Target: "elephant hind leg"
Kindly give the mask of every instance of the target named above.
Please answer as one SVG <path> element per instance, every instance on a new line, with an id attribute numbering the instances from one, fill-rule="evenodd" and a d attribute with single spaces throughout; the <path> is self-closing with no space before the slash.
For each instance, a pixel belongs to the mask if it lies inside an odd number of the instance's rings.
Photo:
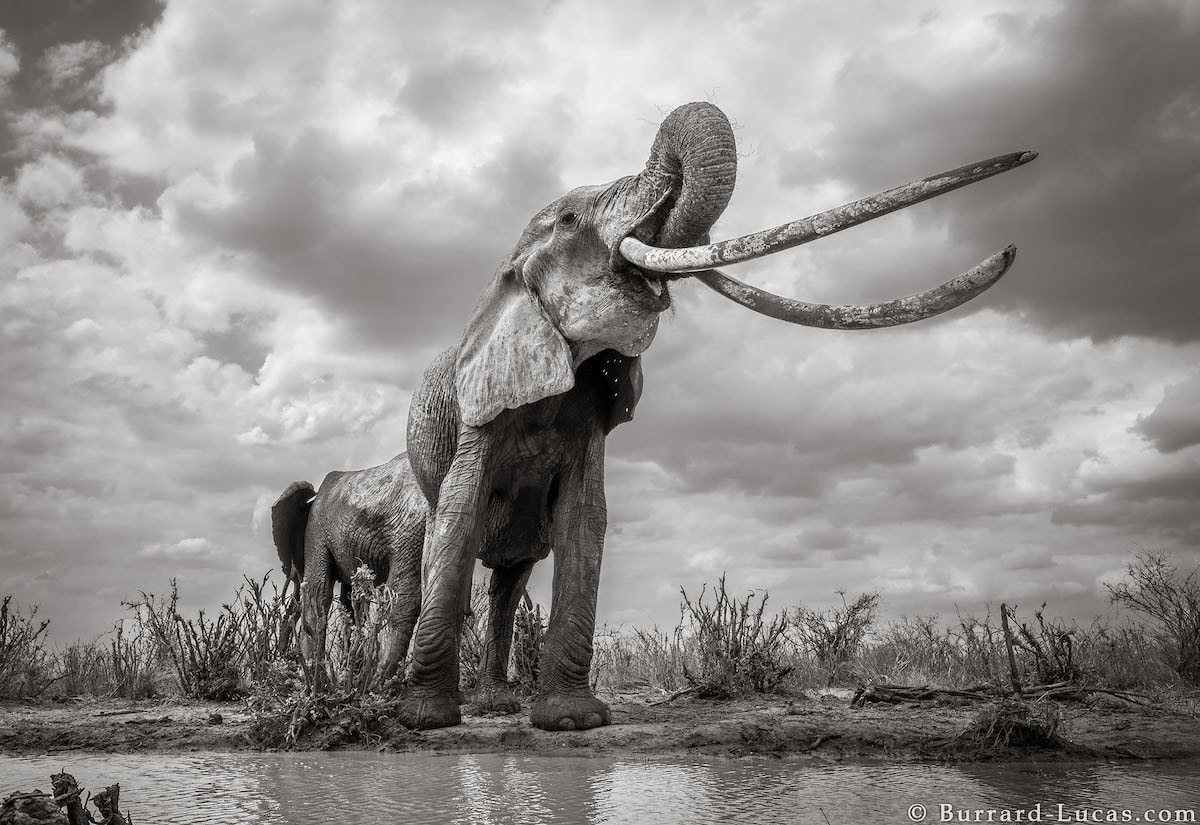
<path id="1" fill-rule="evenodd" d="M 484 642 L 480 682 L 475 701 L 480 710 L 513 713 L 520 711 L 521 703 L 508 680 L 508 665 L 513 637 L 515 613 L 526 588 L 534 563 L 530 560 L 510 567 L 497 567 L 492 571 L 489 589 L 489 612 L 486 638 Z"/>
<path id="2" fill-rule="evenodd" d="M 312 665 L 314 679 L 318 686 L 324 684 L 327 678 L 326 651 L 328 616 L 332 603 L 335 580 L 333 565 L 328 553 L 322 549 L 311 554 L 307 561 L 304 579 L 304 590 L 301 600 L 302 621 L 307 632 L 300 635 L 309 640 L 308 650 L 302 650 L 303 655 Z"/>

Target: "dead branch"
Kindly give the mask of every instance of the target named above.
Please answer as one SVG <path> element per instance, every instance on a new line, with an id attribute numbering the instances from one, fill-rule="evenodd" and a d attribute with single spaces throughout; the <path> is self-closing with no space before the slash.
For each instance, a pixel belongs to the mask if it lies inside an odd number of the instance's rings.
<path id="1" fill-rule="evenodd" d="M 975 701 L 989 701 L 1012 695 L 995 685 L 981 685 L 963 690 L 925 686 L 912 686 L 885 684 L 868 684 L 858 687 L 851 701 L 851 707 L 862 707 L 870 703 L 893 704 L 915 703 L 951 699 L 965 699 Z M 1028 700 L 1050 699 L 1057 701 L 1091 701 L 1096 694 L 1109 695 L 1127 702 L 1149 708 L 1158 708 L 1152 698 L 1144 695 L 1100 686 L 1075 684 L 1066 681 L 1021 688 L 1021 697 Z"/>
<path id="2" fill-rule="evenodd" d="M 662 699 L 647 703 L 647 706 L 656 706 L 668 704 L 685 695 L 695 692 L 697 688 L 694 686 L 689 686 L 676 691 L 668 696 Z"/>

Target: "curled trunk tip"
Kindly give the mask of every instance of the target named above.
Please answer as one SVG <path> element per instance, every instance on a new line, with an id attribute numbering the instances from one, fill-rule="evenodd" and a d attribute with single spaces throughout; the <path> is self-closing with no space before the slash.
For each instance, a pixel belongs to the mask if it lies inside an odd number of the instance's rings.
<path id="1" fill-rule="evenodd" d="M 717 106 L 706 102 L 692 102 L 675 108 L 660 125 L 644 170 L 639 177 L 646 189 L 646 198 L 656 200 L 667 191 L 675 192 L 675 202 L 656 240 L 659 245 L 670 248 L 706 241 L 708 231 L 724 210 L 732 194 L 736 179 L 736 142 L 727 117 Z"/>

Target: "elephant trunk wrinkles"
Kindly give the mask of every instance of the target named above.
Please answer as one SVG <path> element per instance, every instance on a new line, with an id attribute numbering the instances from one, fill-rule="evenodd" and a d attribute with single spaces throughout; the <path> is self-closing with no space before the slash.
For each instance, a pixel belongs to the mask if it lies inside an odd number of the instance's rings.
<path id="1" fill-rule="evenodd" d="M 737 161 L 735 141 L 728 119 L 717 107 L 705 102 L 695 102 L 678 107 L 661 123 L 643 172 L 638 177 L 642 196 L 648 199 L 647 207 L 668 190 L 676 191 L 676 200 L 656 240 L 660 247 L 674 248 L 707 240 L 707 233 L 728 204 L 735 185 Z"/>

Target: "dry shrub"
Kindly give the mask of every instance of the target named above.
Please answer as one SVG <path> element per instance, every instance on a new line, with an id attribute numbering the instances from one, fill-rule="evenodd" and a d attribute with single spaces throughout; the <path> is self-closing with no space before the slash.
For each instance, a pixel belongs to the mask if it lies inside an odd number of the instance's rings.
<path id="1" fill-rule="evenodd" d="M 242 665 L 247 679 L 253 682 L 264 677 L 273 661 L 287 653 L 294 635 L 293 630 L 298 614 L 287 598 L 286 588 L 282 591 L 271 581 L 269 571 L 259 581 L 246 576 L 233 598 L 241 620 L 237 622 Z"/>
<path id="2" fill-rule="evenodd" d="M 820 612 L 802 606 L 791 609 L 789 616 L 798 649 L 810 655 L 818 666 L 825 670 L 827 684 L 861 676 L 862 669 L 858 660 L 864 650 L 864 642 L 875 621 L 880 596 L 877 592 L 861 594 L 851 602 L 847 602 L 845 591 L 840 589 L 837 593 L 842 605 Z"/>
<path id="3" fill-rule="evenodd" d="M 1077 627 L 1068 628 L 1061 619 L 1045 619 L 1044 614 L 1046 603 L 1034 612 L 1036 626 L 1018 619 L 1014 608 L 1009 608 L 1009 614 L 1016 626 L 1013 641 L 1014 648 L 1025 653 L 1027 681 L 1029 672 L 1034 672 L 1033 683 L 1039 685 L 1083 681 L 1083 673 L 1076 659 L 1072 636 L 1080 633 Z"/>
<path id="4" fill-rule="evenodd" d="M 784 664 L 785 633 L 788 627 L 787 614 L 780 614 L 764 619 L 768 595 L 764 590 L 760 599 L 754 591 L 740 601 L 729 596 L 723 574 L 712 592 L 713 603 L 706 602 L 707 586 L 703 586 L 699 596 L 693 603 L 682 588 L 681 624 L 689 627 L 696 663 L 695 668 L 683 667 L 683 675 L 698 697 L 730 698 L 751 693 L 774 693 L 793 668 Z"/>
<path id="5" fill-rule="evenodd" d="M 241 695 L 239 666 L 241 659 L 240 616 L 226 603 L 215 619 L 207 619 L 204 610 L 199 610 L 196 619 L 186 619 L 178 611 L 178 588 L 176 580 L 171 578 L 169 595 L 163 598 L 141 591 L 141 600 L 123 603 L 133 611 L 140 630 L 145 627 L 154 645 L 165 652 L 174 669 L 180 692 L 187 698 L 210 700 L 231 700 Z"/>
<path id="6" fill-rule="evenodd" d="M 1163 551 L 1141 550 L 1127 566 L 1124 579 L 1116 585 L 1107 585 L 1111 603 L 1134 610 L 1150 618 L 1155 624 L 1157 645 L 1167 664 L 1184 680 L 1194 685 L 1200 685 L 1200 564 L 1185 574 L 1172 564 L 1170 556 Z"/>
<path id="7" fill-rule="evenodd" d="M 793 608 L 791 616 L 793 628 L 801 647 L 809 652 L 826 667 L 832 669 L 858 655 L 868 632 L 874 624 L 880 597 L 878 592 L 861 594 L 852 602 L 846 601 L 846 591 L 840 590 L 836 592 L 843 604 L 820 613 L 802 606 Z"/>
<path id="8" fill-rule="evenodd" d="M 0 603 L 0 698 L 23 698 L 41 694 L 54 679 L 49 674 L 50 657 L 45 647 L 45 639 L 50 620 L 36 620 L 37 606 L 32 607 L 27 614 L 12 602 L 12 595 L 6 595 Z"/>
<path id="9" fill-rule="evenodd" d="M 990 604 L 982 618 L 957 611 L 957 626 L 949 631 L 956 640 L 962 652 L 961 671 L 965 681 L 975 684 L 986 682 L 998 684 L 1004 671 L 1005 647 L 1002 629 L 993 622 Z"/>
<path id="10" fill-rule="evenodd" d="M 1097 681 L 1106 686 L 1119 689 L 1151 689 L 1170 684 L 1178 679 L 1178 673 L 1165 661 L 1157 635 L 1144 625 L 1125 622 L 1117 624 L 1096 620 L 1092 625 L 1090 631 L 1081 641 L 1079 654 L 1096 676 Z"/>
<path id="11" fill-rule="evenodd" d="M 152 698 L 157 695 L 157 674 L 167 655 L 159 640 L 144 618 L 143 613 L 144 608 L 132 608 L 134 615 L 131 620 L 131 631 L 126 634 L 125 619 L 118 620 L 114 625 L 107 652 L 113 692 L 118 697 L 132 699 Z"/>
<path id="12" fill-rule="evenodd" d="M 516 611 L 511 656 L 511 683 L 514 690 L 518 693 L 531 696 L 538 692 L 539 665 L 547 628 L 547 623 L 540 604 L 535 604 L 526 591 Z"/>
<path id="13" fill-rule="evenodd" d="M 351 609 L 355 622 L 338 600 L 334 602 L 329 619 L 324 671 L 318 674 L 297 650 L 268 662 L 264 676 L 256 680 L 248 703 L 255 715 L 250 734 L 256 744 L 265 747 L 332 747 L 348 744 L 375 746 L 391 730 L 395 701 L 392 695 L 394 685 L 380 682 L 379 668 L 383 634 L 395 609 L 396 591 L 385 585 L 376 585 L 373 571 L 363 564 L 351 577 Z M 308 587 L 300 586 L 300 601 L 310 598 Z M 281 607 L 281 615 L 287 615 L 287 607 Z"/>

